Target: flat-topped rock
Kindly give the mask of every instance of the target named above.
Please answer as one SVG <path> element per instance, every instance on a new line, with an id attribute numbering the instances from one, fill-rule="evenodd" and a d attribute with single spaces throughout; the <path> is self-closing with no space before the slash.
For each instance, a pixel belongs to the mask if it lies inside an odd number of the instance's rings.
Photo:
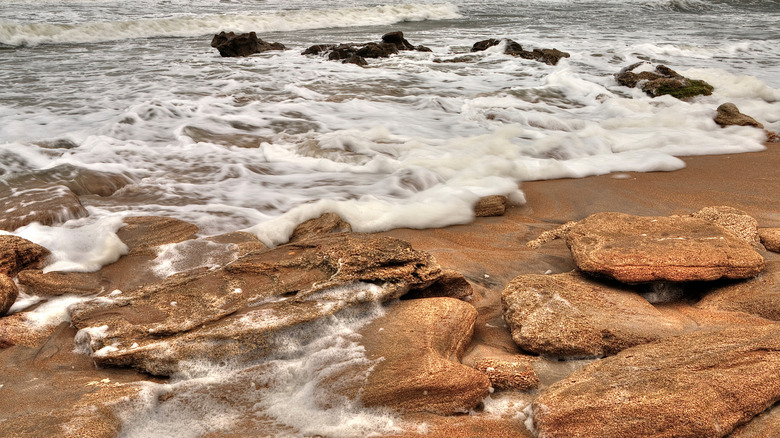
<path id="1" fill-rule="evenodd" d="M 695 305 L 699 308 L 714 310 L 733 311 L 742 312 L 780 322 L 780 261 L 768 262 L 765 271 L 751 279 L 716 288 L 708 293 Z"/>
<path id="2" fill-rule="evenodd" d="M 607 276 L 626 283 L 636 283 L 660 280 L 675 281 L 708 281 L 723 278 L 738 279 L 754 277 L 764 268 L 764 259 L 751 245 L 720 226 L 710 221 L 692 217 L 649 217 L 635 216 L 619 213 L 597 213 L 586 218 L 571 227 L 566 236 L 566 240 L 578 268 L 588 273 Z"/>
<path id="3" fill-rule="evenodd" d="M 744 240 L 751 244 L 756 244 L 760 242 L 758 230 L 758 221 L 754 218 L 743 211 L 729 206 L 715 206 L 711 207 L 706 207 L 691 215 L 692 217 L 704 219 L 715 223 L 725 228 Z"/>
<path id="4" fill-rule="evenodd" d="M 540 437 L 551 438 L 555 437 L 596 436 L 603 438 L 622 437 L 722 437 L 765 410 L 780 398 L 780 324 L 767 324 L 763 326 L 729 328 L 724 330 L 690 333 L 627 349 L 617 355 L 595 362 L 547 388 L 533 403 L 533 422 Z"/>
<path id="5" fill-rule="evenodd" d="M 347 233 L 329 235 L 267 250 L 253 251 L 222 267 L 196 269 L 175 274 L 160 282 L 74 306 L 71 312 L 72 323 L 79 329 L 78 341 L 99 365 L 132 366 L 157 375 L 169 375 L 177 370 L 179 362 L 185 360 L 252 360 L 274 352 L 274 335 L 361 303 L 392 300 L 412 289 L 430 287 L 440 276 L 442 271 L 430 255 L 412 249 L 408 243 L 392 238 Z"/>
<path id="6" fill-rule="evenodd" d="M 687 328 L 684 321 L 663 313 L 638 294 L 627 287 L 616 284 L 608 285 L 590 279 L 576 272 L 554 275 L 520 275 L 508 284 L 502 294 L 505 320 L 517 345 L 526 351 L 558 357 L 587 357 L 614 354 L 626 348 L 683 333 Z"/>
<path id="7" fill-rule="evenodd" d="M 470 304 L 450 298 L 430 298 L 416 300 L 402 301 L 391 306 L 385 315 L 378 318 L 358 331 L 362 336 L 359 342 L 365 347 L 366 358 L 373 362 L 367 377 L 358 387 L 342 386 L 340 391 L 349 396 L 358 394 L 362 404 L 368 407 L 385 407 L 404 412 L 428 412 L 442 414 L 466 412 L 473 408 L 489 394 L 490 381 L 486 375 L 459 362 L 461 355 L 471 339 L 477 314 L 476 309 Z"/>

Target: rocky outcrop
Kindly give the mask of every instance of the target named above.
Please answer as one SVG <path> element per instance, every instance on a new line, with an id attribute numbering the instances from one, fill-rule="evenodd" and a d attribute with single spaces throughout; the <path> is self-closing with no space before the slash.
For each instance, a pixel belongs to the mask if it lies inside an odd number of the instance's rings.
<path id="1" fill-rule="evenodd" d="M 780 322 L 780 262 L 769 262 L 766 269 L 755 278 L 721 287 L 716 288 L 705 295 L 695 306 L 704 309 L 732 311 L 742 312 Z"/>
<path id="2" fill-rule="evenodd" d="M 215 34 L 211 42 L 211 46 L 217 49 L 222 57 L 245 57 L 256 53 L 260 53 L 271 50 L 285 50 L 284 44 L 278 43 L 268 43 L 257 37 L 255 32 L 244 33 L 238 35 L 232 32 L 222 32 Z"/>
<path id="3" fill-rule="evenodd" d="M 767 250 L 774 252 L 780 252 L 780 228 L 762 228 L 758 230 L 761 242 Z"/>
<path id="4" fill-rule="evenodd" d="M 320 216 L 306 221 L 298 225 L 294 230 L 290 238 L 290 242 L 295 242 L 331 233 L 352 232 L 351 225 L 343 220 L 337 213 L 325 213 Z"/>
<path id="5" fill-rule="evenodd" d="M 475 369 L 486 374 L 490 381 L 493 388 L 501 390 L 509 389 L 513 389 L 521 391 L 528 391 L 534 389 L 539 386 L 539 378 L 531 365 L 530 361 L 518 355 L 516 360 L 509 360 L 494 358 L 483 358 L 476 361 L 474 365 Z"/>
<path id="6" fill-rule="evenodd" d="M 683 322 L 664 314 L 632 290 L 620 285 L 606 285 L 587 278 L 576 272 L 552 275 L 520 275 L 510 282 L 502 293 L 505 320 L 517 345 L 526 351 L 558 357 L 591 357 L 618 353 L 626 348 L 683 333 L 686 328 Z"/>
<path id="7" fill-rule="evenodd" d="M 13 304 L 18 296 L 18 289 L 12 278 L 4 274 L 0 274 L 0 316 L 4 316 Z"/>
<path id="8" fill-rule="evenodd" d="M 753 118 L 740 112 L 737 106 L 732 103 L 724 103 L 717 108 L 717 113 L 714 119 L 715 122 L 722 127 L 731 126 L 750 126 L 762 129 L 765 127 Z"/>
<path id="9" fill-rule="evenodd" d="M 620 437 L 721 437 L 765 410 L 780 398 L 780 324 L 767 324 L 754 327 L 738 327 L 715 331 L 698 332 L 674 337 L 628 349 L 615 356 L 595 362 L 548 388 L 533 402 L 533 422 L 540 437 L 598 436 L 603 438 Z"/>
<path id="10" fill-rule="evenodd" d="M 461 364 L 459 360 L 472 335 L 478 311 L 471 305 L 451 298 L 433 298 L 417 300 L 402 301 L 390 307 L 385 315 L 373 321 L 359 331 L 361 335 L 359 343 L 365 347 L 366 356 L 373 364 L 369 374 L 359 387 L 343 386 L 338 390 L 353 398 L 357 393 L 363 405 L 370 407 L 384 407 L 403 412 L 429 412 L 441 414 L 463 413 L 473 408 L 489 394 L 490 380 L 482 373 Z M 360 374 L 360 370 L 354 370 L 351 374 Z"/>
<path id="11" fill-rule="evenodd" d="M 710 96 L 715 88 L 704 81 L 686 78 L 664 65 L 656 65 L 652 71 L 646 68 L 638 73 L 633 72 L 640 66 L 647 67 L 651 64 L 643 61 L 631 65 L 621 70 L 615 77 L 619 84 L 632 88 L 637 87 L 652 97 L 657 97 L 663 95 L 669 95 L 683 100 L 700 95 Z"/>
<path id="12" fill-rule="evenodd" d="M 429 286 L 441 277 L 441 270 L 430 255 L 412 249 L 408 243 L 396 239 L 357 234 L 333 234 L 267 250 L 253 251 L 220 268 L 201 268 L 172 275 L 163 281 L 72 307 L 71 322 L 80 330 L 78 340 L 99 365 L 132 366 L 157 375 L 169 375 L 177 371 L 179 362 L 187 360 L 249 360 L 262 357 L 274 351 L 275 335 L 361 303 L 392 300 L 411 290 Z"/>
<path id="13" fill-rule="evenodd" d="M 441 277 L 428 288 L 412 290 L 401 298 L 406 299 L 435 298 L 444 297 L 454 298 L 467 301 L 472 297 L 473 289 L 471 285 L 461 273 L 457 271 L 449 269 L 443 269 Z"/>
<path id="14" fill-rule="evenodd" d="M 301 53 L 304 55 L 310 55 L 327 56 L 329 60 L 339 60 L 345 63 L 351 63 L 363 66 L 367 64 L 366 58 L 385 58 L 403 51 L 409 51 L 432 52 L 429 48 L 421 45 L 415 46 L 408 42 L 404 37 L 403 33 L 399 31 L 384 34 L 381 42 L 329 44 L 319 44 L 311 46 Z"/>
<path id="15" fill-rule="evenodd" d="M 590 216 L 572 226 L 565 238 L 578 268 L 589 273 L 611 277 L 626 283 L 635 283 L 661 280 L 674 281 L 707 281 L 723 278 L 736 279 L 749 278 L 758 274 L 764 267 L 764 259 L 751 245 L 715 223 L 700 218 L 688 217 L 644 217 L 615 213 L 599 213 Z"/>
<path id="16" fill-rule="evenodd" d="M 715 207 L 706 207 L 691 215 L 692 217 L 704 219 L 726 228 L 738 237 L 751 244 L 758 244 L 760 241 L 758 231 L 758 222 L 754 218 L 743 211 L 727 206 L 717 206 Z"/>
<path id="17" fill-rule="evenodd" d="M 508 201 L 507 197 L 499 195 L 491 195 L 493 196 L 482 197 L 477 203 L 474 208 L 474 213 L 476 217 L 481 217 L 502 216 L 506 211 Z"/>
<path id="18" fill-rule="evenodd" d="M 88 212 L 82 205 L 78 197 L 67 187 L 60 185 L 55 185 L 48 187 L 17 189 L 0 187 L 0 212 L 4 213 L 0 217 L 0 229 L 10 231 L 37 221 L 45 226 L 64 222 L 68 220 L 88 216 Z"/>
<path id="19" fill-rule="evenodd" d="M 28 240 L 17 236 L 9 235 L 0 235 L 0 274 L 4 274 L 10 276 L 14 276 L 20 271 L 24 269 L 40 267 L 44 259 L 50 254 L 47 249 Z"/>
<path id="20" fill-rule="evenodd" d="M 568 58 L 571 54 L 555 49 L 534 49 L 531 51 L 524 50 L 520 44 L 510 39 L 506 39 L 506 46 L 503 53 L 525 59 L 535 60 L 541 62 L 551 65 L 556 65 L 561 58 Z M 472 47 L 471 52 L 483 51 L 489 48 L 500 44 L 502 40 L 492 39 L 476 42 Z"/>

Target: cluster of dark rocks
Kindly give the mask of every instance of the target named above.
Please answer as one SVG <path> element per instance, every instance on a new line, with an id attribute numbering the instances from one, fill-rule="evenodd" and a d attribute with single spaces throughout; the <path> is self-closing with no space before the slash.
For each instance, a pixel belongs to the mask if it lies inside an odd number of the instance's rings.
<path id="1" fill-rule="evenodd" d="M 571 54 L 555 49 L 533 49 L 532 51 L 524 50 L 520 44 L 510 39 L 506 39 L 504 52 L 505 54 L 526 59 L 534 60 L 551 65 L 556 65 L 561 58 L 568 58 Z M 488 39 L 475 43 L 472 47 L 471 52 L 484 51 L 491 47 L 499 45 L 502 41 L 497 39 Z"/>
<path id="2" fill-rule="evenodd" d="M 670 95 L 679 99 L 686 99 L 700 95 L 711 95 L 714 87 L 705 81 L 687 78 L 679 74 L 675 71 L 663 65 L 656 65 L 653 71 L 646 71 L 635 73 L 634 69 L 650 63 L 643 61 L 631 65 L 621 70 L 615 77 L 619 84 L 632 88 L 637 87 L 652 97 L 657 97 L 663 95 Z"/>
<path id="3" fill-rule="evenodd" d="M 360 44 L 351 43 L 333 44 L 320 44 L 312 46 L 301 53 L 304 55 L 318 55 L 327 56 L 329 60 L 339 61 L 364 66 L 368 64 L 365 58 L 386 58 L 401 51 L 408 51 L 431 52 L 431 49 L 421 45 L 415 46 L 405 39 L 403 33 L 399 31 L 384 34 L 380 42 L 371 42 Z"/>

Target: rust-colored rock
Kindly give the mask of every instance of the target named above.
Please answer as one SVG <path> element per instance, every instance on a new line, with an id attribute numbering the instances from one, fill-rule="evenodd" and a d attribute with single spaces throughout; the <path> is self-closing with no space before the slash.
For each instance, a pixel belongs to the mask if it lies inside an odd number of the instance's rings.
<path id="1" fill-rule="evenodd" d="M 72 323 L 81 330 L 77 339 L 99 365 L 133 366 L 158 375 L 169 375 L 178 369 L 181 360 L 251 360 L 273 353 L 276 334 L 361 303 L 392 300 L 415 288 L 425 288 L 439 279 L 441 270 L 430 255 L 412 249 L 408 243 L 396 239 L 358 234 L 333 234 L 264 251 L 252 252 L 221 268 L 202 268 L 173 275 L 161 282 L 122 293 L 107 300 L 102 298 L 72 308 Z"/>
<path id="2" fill-rule="evenodd" d="M 290 242 L 295 242 L 309 238 L 316 237 L 325 234 L 331 233 L 352 232 L 351 225 L 343 220 L 337 213 L 324 213 L 323 215 L 306 221 L 298 225 L 293 232 L 290 238 Z"/>
<path id="3" fill-rule="evenodd" d="M 173 218 L 150 216 L 130 217 L 124 219 L 125 225 L 117 231 L 117 235 L 129 248 L 129 254 L 156 254 L 155 248 L 161 245 L 181 242 L 187 240 L 194 239 L 199 230 L 195 225 Z"/>
<path id="4" fill-rule="evenodd" d="M 690 217 L 649 217 L 635 216 L 618 213 L 596 213 L 575 224 L 565 238 L 579 269 L 594 274 L 608 276 L 627 283 L 634 283 L 660 280 L 675 281 L 707 281 L 722 278 L 738 279 L 754 277 L 764 268 L 764 259 L 752 246 L 715 223 L 703 219 Z"/>
<path id="5" fill-rule="evenodd" d="M 104 291 L 107 282 L 103 280 L 99 274 L 95 273 L 67 272 L 59 272 L 55 271 L 44 274 L 42 270 L 26 270 L 19 273 L 18 277 L 18 281 L 20 285 L 24 286 L 25 290 L 33 295 L 46 296 L 57 296 L 65 294 L 86 295 L 90 295 L 97 294 Z"/>
<path id="6" fill-rule="evenodd" d="M 762 228 L 758 230 L 761 242 L 767 250 L 775 252 L 780 252 L 780 228 Z"/>
<path id="7" fill-rule="evenodd" d="M 68 220 L 88 216 L 88 212 L 82 205 L 78 197 L 67 187 L 60 185 L 47 187 L 22 189 L 18 188 L 0 188 L 0 225 L 0 229 L 10 231 L 37 221 L 45 226 L 64 222 Z"/>
<path id="8" fill-rule="evenodd" d="M 13 276 L 23 269 L 39 267 L 50 253 L 47 249 L 28 240 L 17 236 L 9 235 L 0 235 L 0 274 Z"/>
<path id="9" fill-rule="evenodd" d="M 714 207 L 705 207 L 691 216 L 711 221 L 727 229 L 739 237 L 751 244 L 756 244 L 760 242 L 758 231 L 758 222 L 754 218 L 743 211 L 727 206 L 718 206 Z"/>
<path id="10" fill-rule="evenodd" d="M 349 396 L 357 394 L 364 405 L 370 407 L 385 407 L 404 412 L 429 412 L 443 414 L 465 412 L 473 408 L 489 394 L 490 382 L 486 376 L 470 367 L 460 364 L 459 360 L 472 335 L 477 312 L 473 306 L 465 302 L 449 298 L 431 298 L 418 300 L 402 301 L 389 308 L 386 315 L 373 321 L 359 331 L 362 336 L 359 343 L 366 348 L 366 357 L 375 363 L 365 381 L 357 388 L 349 386 L 341 387 L 340 391 Z"/>
<path id="11" fill-rule="evenodd" d="M 717 113 L 714 119 L 715 122 L 722 127 L 731 126 L 750 126 L 762 129 L 765 127 L 753 118 L 740 112 L 736 105 L 732 103 L 724 103 L 717 108 Z"/>
<path id="12" fill-rule="evenodd" d="M 519 356 L 514 360 L 510 360 L 491 358 L 483 358 L 476 361 L 474 365 L 475 369 L 486 374 L 490 381 L 492 386 L 497 389 L 513 389 L 523 391 L 527 391 L 538 387 L 539 383 L 539 378 L 531 365 L 530 361 Z"/>
<path id="13" fill-rule="evenodd" d="M 780 405 L 776 405 L 759 415 L 755 417 L 747 423 L 735 429 L 727 438 L 775 438 L 780 436 Z"/>
<path id="14" fill-rule="evenodd" d="M 548 388 L 533 402 L 533 421 L 539 436 L 547 438 L 585 436 L 597 436 L 601 438 L 624 437 L 721 437 L 765 410 L 780 398 L 780 324 L 767 324 L 763 326 L 743 327 L 686 334 L 631 348 L 617 355 L 593 363 Z"/>
<path id="15" fill-rule="evenodd" d="M 526 351 L 559 357 L 585 357 L 616 353 L 626 348 L 666 337 L 683 333 L 686 328 L 682 321 L 664 314 L 632 290 L 624 286 L 603 284 L 588 278 L 576 272 L 552 275 L 520 275 L 508 284 L 502 294 L 504 317 L 516 344 Z"/>
<path id="16" fill-rule="evenodd" d="M 18 290 L 16 285 L 10 277 L 4 274 L 0 274 L 0 316 L 4 316 L 13 304 L 18 296 Z"/>
<path id="17" fill-rule="evenodd" d="M 499 195 L 494 195 L 481 198 L 474 207 L 474 213 L 476 217 L 482 217 L 501 216 L 505 213 L 508 200 L 507 197 Z"/>
<path id="18" fill-rule="evenodd" d="M 766 270 L 754 278 L 744 281 L 717 288 L 708 293 L 698 302 L 696 306 L 703 309 L 743 312 L 776 321 L 780 321 L 780 261 L 768 262 Z"/>
<path id="19" fill-rule="evenodd" d="M 403 299 L 415 299 L 424 298 L 447 297 L 464 300 L 468 300 L 473 294 L 473 289 L 471 285 L 461 273 L 457 271 L 448 269 L 443 269 L 441 278 L 430 286 L 424 289 L 419 289 L 413 290 L 403 296 Z"/>

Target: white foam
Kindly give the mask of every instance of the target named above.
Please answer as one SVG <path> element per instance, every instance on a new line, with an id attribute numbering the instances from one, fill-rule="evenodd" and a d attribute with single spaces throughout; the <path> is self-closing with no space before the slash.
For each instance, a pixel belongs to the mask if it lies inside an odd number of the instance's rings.
<path id="1" fill-rule="evenodd" d="M 62 296 L 58 297 L 52 297 L 48 299 L 31 311 L 24 312 L 25 321 L 36 327 L 44 327 L 51 326 L 70 321 L 70 316 L 68 310 L 70 306 L 84 302 L 91 298 L 74 296 Z M 16 303 L 10 312 L 22 311 L 27 307 L 43 300 L 39 297 L 28 297 L 28 299 Z M 15 305 L 20 302 L 19 306 Z"/>
<path id="2" fill-rule="evenodd" d="M 123 226 L 123 218 L 116 216 L 108 216 L 95 220 L 85 219 L 69 221 L 61 227 L 46 226 L 35 223 L 17 229 L 13 234 L 25 238 L 46 248 L 51 252 L 50 261 L 44 268 L 44 272 L 56 271 L 73 272 L 91 272 L 96 271 L 105 265 L 116 261 L 122 255 L 127 253 L 128 247 L 116 236 L 116 231 Z"/>

